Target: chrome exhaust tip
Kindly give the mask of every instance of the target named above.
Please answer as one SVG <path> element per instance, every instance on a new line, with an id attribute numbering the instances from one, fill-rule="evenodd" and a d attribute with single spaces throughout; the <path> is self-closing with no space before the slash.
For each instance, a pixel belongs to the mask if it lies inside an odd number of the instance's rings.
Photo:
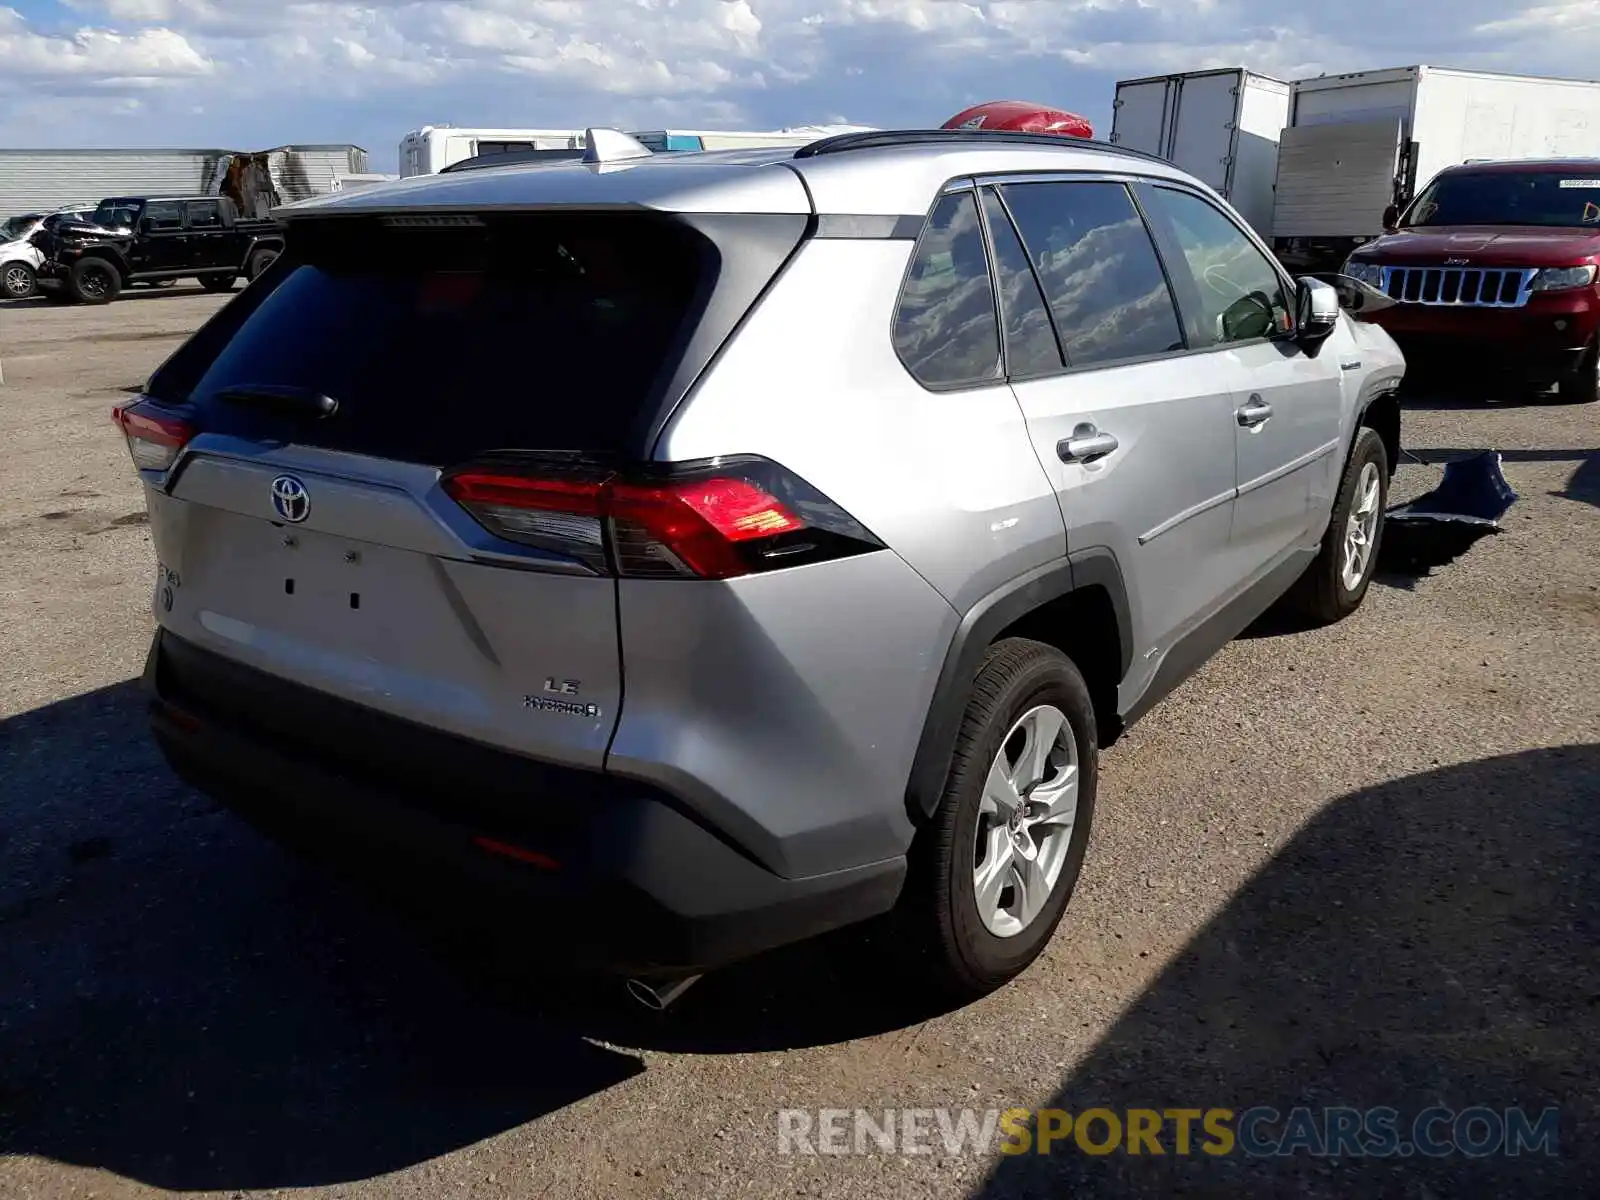
<path id="1" fill-rule="evenodd" d="M 646 981 L 634 978 L 627 979 L 626 986 L 629 994 L 642 1005 L 656 1012 L 664 1011 L 687 991 L 701 976 L 691 975 L 670 981 Z"/>

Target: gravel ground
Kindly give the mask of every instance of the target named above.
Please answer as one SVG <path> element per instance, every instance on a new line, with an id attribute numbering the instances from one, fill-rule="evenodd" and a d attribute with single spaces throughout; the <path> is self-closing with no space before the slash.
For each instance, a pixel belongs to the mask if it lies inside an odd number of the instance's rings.
<path id="1" fill-rule="evenodd" d="M 170 778 L 147 741 L 135 684 L 147 643 L 153 562 L 132 469 L 106 412 L 219 303 L 185 287 L 133 294 L 108 309 L 0 306 L 0 915 L 0 1196 L 51 1197 L 307 1189 L 327 1196 L 1062 1196 L 1081 1192 L 1442 1196 L 1581 1194 L 1593 1184 L 1600 1028 L 1600 907 L 1588 885 L 1600 860 L 1600 412 L 1590 407 L 1412 401 L 1398 488 L 1412 495 L 1433 485 L 1440 460 L 1493 446 L 1520 495 L 1503 532 L 1422 578 L 1386 573 L 1356 618 L 1313 634 L 1263 626 L 1230 646 L 1105 756 L 1096 831 L 1079 892 L 1046 957 L 1011 988 L 955 1012 L 929 1012 L 872 980 L 879 947 L 861 933 L 798 948 L 704 980 L 664 1020 L 630 1006 L 612 985 L 543 975 L 519 955 L 516 933 L 373 898 L 279 852 Z M 779 1108 L 1197 1108 L 1392 1106 L 1405 1122 L 1431 1104 L 1561 1110 L 1558 1155 L 1372 1158 L 1050 1154 L 780 1155 Z"/>

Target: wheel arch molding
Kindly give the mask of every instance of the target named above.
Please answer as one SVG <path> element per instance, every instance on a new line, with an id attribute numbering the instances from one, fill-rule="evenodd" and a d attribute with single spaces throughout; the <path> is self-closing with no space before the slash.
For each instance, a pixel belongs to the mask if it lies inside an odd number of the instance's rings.
<path id="1" fill-rule="evenodd" d="M 964 615 L 946 651 L 917 746 L 906 788 L 907 811 L 919 826 L 937 809 L 945 788 L 956 741 L 970 697 L 970 689 L 989 647 L 1005 635 L 1032 636 L 1057 646 L 1073 658 L 1096 696 L 1097 715 L 1102 714 L 1102 695 L 1114 710 L 1116 688 L 1132 666 L 1133 644 L 1131 613 L 1125 582 L 1115 554 L 1106 546 L 1080 550 L 1019 576 L 973 605 Z M 1074 630 L 1070 617 L 1076 605 L 1088 605 L 1098 629 Z M 1044 636 L 1029 623 L 1061 625 L 1059 636 Z M 1091 646 L 1099 647 L 1090 663 L 1078 660 Z M 1073 633 L 1086 635 L 1074 654 Z"/>

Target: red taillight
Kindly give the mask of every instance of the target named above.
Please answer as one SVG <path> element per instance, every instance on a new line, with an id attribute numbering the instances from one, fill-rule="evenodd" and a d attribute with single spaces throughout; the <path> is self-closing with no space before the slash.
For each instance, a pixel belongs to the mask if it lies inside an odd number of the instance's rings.
<path id="1" fill-rule="evenodd" d="M 444 490 L 496 535 L 577 558 L 596 570 L 632 577 L 685 577 L 720 579 L 878 548 L 880 543 L 818 492 L 765 459 L 723 460 L 717 469 L 689 468 L 661 478 L 630 478 L 618 474 L 581 480 L 468 468 L 445 478 Z M 806 518 L 775 492 L 799 496 Z"/>
<path id="2" fill-rule="evenodd" d="M 616 484 L 608 495 L 608 515 L 613 519 L 619 566 L 624 574 L 676 574 L 674 559 L 700 578 L 717 579 L 746 574 L 751 570 L 739 544 L 805 529 L 805 525 L 776 498 L 750 482 L 736 478 L 715 477 L 661 486 Z"/>
<path id="3" fill-rule="evenodd" d="M 164 471 L 170 468 L 181 450 L 194 436 L 197 430 L 191 423 L 161 411 L 147 400 L 141 400 L 125 406 L 113 408 L 111 416 L 125 436 L 130 454 L 138 469 Z"/>
<path id="4" fill-rule="evenodd" d="M 804 529 L 804 522 L 794 515 L 775 497 L 745 479 L 712 478 L 699 482 L 688 482 L 660 491 L 670 493 L 672 500 L 688 507 L 721 535 L 731 541 L 741 541 Z"/>

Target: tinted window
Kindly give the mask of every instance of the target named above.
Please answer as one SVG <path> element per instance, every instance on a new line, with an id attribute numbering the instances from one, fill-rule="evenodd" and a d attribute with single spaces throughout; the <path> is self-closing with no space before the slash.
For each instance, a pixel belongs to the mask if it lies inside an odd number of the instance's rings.
<path id="1" fill-rule="evenodd" d="M 980 384 L 998 378 L 1000 365 L 999 336 L 988 264 L 974 197 L 970 192 L 942 196 L 921 236 L 895 315 L 893 338 L 896 351 L 912 375 L 929 388 Z"/>
<path id="2" fill-rule="evenodd" d="M 149 220 L 154 229 L 172 229 L 181 228 L 183 220 L 182 203 L 174 201 L 149 202 L 144 211 L 144 217 Z"/>
<path id="3" fill-rule="evenodd" d="M 1060 370 L 1063 364 L 1045 303 L 1024 248 L 1004 207 L 992 187 L 983 190 L 983 205 L 990 232 L 1000 293 L 1009 371 L 1017 376 Z"/>
<path id="4" fill-rule="evenodd" d="M 1545 172 L 1502 170 L 1445 174 L 1431 182 L 1404 216 L 1403 226 L 1507 225 L 1600 228 L 1600 174 L 1590 164 L 1574 164 L 1573 169 Z"/>
<path id="5" fill-rule="evenodd" d="M 703 283 L 717 267 L 703 236 L 673 221 L 631 216 L 484 217 L 482 227 L 400 229 L 349 220 L 295 222 L 282 260 L 208 325 L 151 380 L 150 392 L 163 401 L 193 400 L 205 429 L 256 438 L 276 438 L 440 466 L 504 448 L 608 453 L 630 446 L 660 373 L 704 308 Z M 340 406 L 331 418 L 298 420 L 225 398 L 223 392 L 252 385 L 287 387 L 333 396 Z"/>
<path id="6" fill-rule="evenodd" d="M 94 224 L 107 228 L 126 228 L 131 227 L 136 216 L 138 200 L 104 200 L 94 209 L 90 218 Z"/>
<path id="7" fill-rule="evenodd" d="M 1151 238 L 1126 188 L 1120 184 L 1087 182 L 1083 183 L 1032 183 L 1005 185 L 1002 192 L 1042 282 L 1070 365 L 1081 366 L 1160 354 L 1185 348 L 1176 310 Z"/>
<path id="8" fill-rule="evenodd" d="M 482 155 L 501 154 L 535 149 L 535 144 L 531 142 L 502 142 L 480 141 L 477 145 L 477 154 Z"/>
<path id="9" fill-rule="evenodd" d="M 1279 275 L 1266 257 L 1233 222 L 1214 206 L 1195 195 L 1162 188 L 1149 188 L 1142 194 L 1154 221 L 1165 221 L 1180 249 L 1195 284 L 1200 309 L 1198 327 L 1208 343 L 1217 344 L 1260 338 L 1289 330 L 1293 324 L 1292 312 Z"/>
<path id="10" fill-rule="evenodd" d="M 219 202 L 214 201 L 192 201 L 188 203 L 188 220 L 190 228 L 213 228 L 220 227 L 222 223 Z"/>

